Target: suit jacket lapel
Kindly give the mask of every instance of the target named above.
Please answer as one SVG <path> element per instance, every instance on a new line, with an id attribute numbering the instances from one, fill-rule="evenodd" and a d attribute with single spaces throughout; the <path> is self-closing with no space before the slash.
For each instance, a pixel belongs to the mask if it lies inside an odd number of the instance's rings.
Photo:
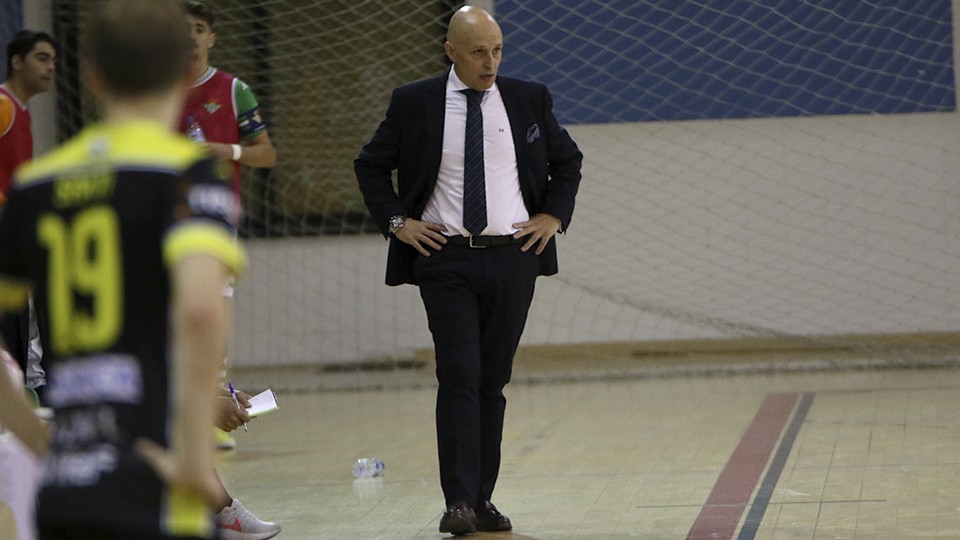
<path id="1" fill-rule="evenodd" d="M 525 131 L 527 127 L 524 120 L 526 116 L 523 106 L 521 97 L 518 93 L 516 88 L 509 79 L 498 77 L 497 83 L 511 127 L 517 160 L 520 164 L 525 141 Z"/>
<path id="2" fill-rule="evenodd" d="M 427 136 L 424 141 L 422 160 L 427 166 L 425 173 L 425 179 L 428 184 L 427 194 L 433 191 L 435 185 L 442 155 L 443 135 L 445 120 L 446 85 L 449 71 L 443 75 L 434 79 L 431 83 L 425 96 L 425 117 L 419 120 L 425 122 Z M 419 119 L 413 119 L 414 123 Z"/>
<path id="3" fill-rule="evenodd" d="M 497 83 L 506 112 L 510 123 L 519 175 L 520 188 L 526 199 L 530 192 L 530 179 L 528 173 L 528 169 L 525 165 L 528 158 L 527 153 L 526 130 L 530 127 L 528 123 L 528 111 L 524 107 L 523 100 L 518 87 L 511 79 L 498 76 Z"/>

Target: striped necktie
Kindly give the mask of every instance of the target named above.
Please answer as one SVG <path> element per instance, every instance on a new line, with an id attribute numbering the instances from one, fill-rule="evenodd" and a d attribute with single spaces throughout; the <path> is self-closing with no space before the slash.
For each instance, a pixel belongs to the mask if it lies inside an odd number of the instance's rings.
<path id="1" fill-rule="evenodd" d="M 481 102 L 485 92 L 470 89 L 460 90 L 467 96 L 467 113 L 465 137 L 463 203 L 463 225 L 473 235 L 479 235 L 487 225 L 483 144 L 483 121 L 481 107 Z"/>

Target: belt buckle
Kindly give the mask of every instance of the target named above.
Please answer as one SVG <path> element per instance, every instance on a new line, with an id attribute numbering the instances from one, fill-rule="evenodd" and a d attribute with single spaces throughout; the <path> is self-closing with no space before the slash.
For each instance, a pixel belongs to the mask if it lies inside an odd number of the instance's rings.
<path id="1" fill-rule="evenodd" d="M 468 235 L 468 244 L 470 248 L 477 249 L 482 249 L 487 247 L 488 246 L 480 245 L 475 245 L 473 239 L 474 239 L 474 235 L 470 235 L 469 237 Z"/>

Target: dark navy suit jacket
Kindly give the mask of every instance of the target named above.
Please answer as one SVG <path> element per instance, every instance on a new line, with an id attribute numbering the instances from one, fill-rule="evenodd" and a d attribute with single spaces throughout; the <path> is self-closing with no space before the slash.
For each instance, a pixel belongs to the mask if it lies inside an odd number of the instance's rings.
<path id="1" fill-rule="evenodd" d="M 354 163 L 355 171 L 365 203 L 380 230 L 388 237 L 389 217 L 399 214 L 419 219 L 436 184 L 441 159 L 448 72 L 441 76 L 409 83 L 394 89 L 385 118 L 371 139 L 363 148 Z M 581 176 L 582 153 L 552 113 L 552 98 L 545 85 L 497 76 L 497 83 L 511 126 L 522 195 L 529 214 L 547 213 L 560 219 L 564 231 L 568 229 Z M 418 251 L 391 236 L 386 275 L 387 285 L 416 284 L 411 267 Z M 554 237 L 540 257 L 540 275 L 551 275 L 557 272 L 556 242 Z M 392 170 L 397 170 L 397 190 L 393 188 Z"/>

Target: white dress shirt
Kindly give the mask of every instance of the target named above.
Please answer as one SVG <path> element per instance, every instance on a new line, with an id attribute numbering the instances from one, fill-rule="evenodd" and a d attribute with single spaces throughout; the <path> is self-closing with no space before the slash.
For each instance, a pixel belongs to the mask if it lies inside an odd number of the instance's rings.
<path id="1" fill-rule="evenodd" d="M 485 188 L 487 209 L 487 225 L 480 235 L 510 235 L 517 231 L 512 225 L 530 219 L 520 189 L 515 150 L 509 120 L 498 88 L 495 83 L 485 94 L 481 103 L 483 118 Z M 464 151 L 467 108 L 467 98 L 460 90 L 468 88 L 456 75 L 455 70 L 451 68 L 447 84 L 442 154 L 436 186 L 425 207 L 421 220 L 425 222 L 438 223 L 445 226 L 447 235 L 471 235 L 463 226 L 462 212 L 463 200 Z"/>

